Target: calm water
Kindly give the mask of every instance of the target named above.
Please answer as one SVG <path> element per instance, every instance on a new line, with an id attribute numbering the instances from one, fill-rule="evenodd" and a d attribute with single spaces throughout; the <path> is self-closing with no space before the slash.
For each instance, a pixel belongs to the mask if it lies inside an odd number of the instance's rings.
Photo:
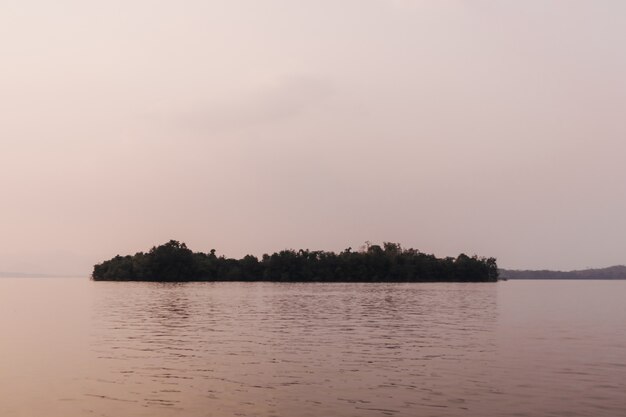
<path id="1" fill-rule="evenodd" d="M 77 279 L 0 279 L 0 416 L 49 417 L 98 416 L 125 417 L 212 416 L 626 416 L 626 281 L 512 281 L 494 284 L 330 284 L 208 283 L 180 284 L 98 283 Z"/>

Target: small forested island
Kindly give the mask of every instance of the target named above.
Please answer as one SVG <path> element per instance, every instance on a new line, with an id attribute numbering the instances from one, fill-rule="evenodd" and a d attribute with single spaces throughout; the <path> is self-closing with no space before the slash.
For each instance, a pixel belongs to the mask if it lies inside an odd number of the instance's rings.
<path id="1" fill-rule="evenodd" d="M 134 255 L 118 256 L 94 266 L 92 279 L 99 281 L 157 281 L 176 282 L 199 281 L 265 281 L 288 282 L 496 282 L 499 276 L 495 258 L 481 258 L 462 254 L 457 257 L 438 258 L 433 255 L 423 253 L 415 249 L 404 249 L 398 243 L 385 243 L 381 246 L 367 244 L 361 251 L 353 251 L 349 248 L 339 253 L 323 251 L 297 250 L 284 250 L 270 255 L 264 254 L 261 259 L 249 254 L 239 260 L 216 255 L 214 249 L 207 253 L 193 252 L 183 243 L 172 240 L 164 244 L 153 248 L 147 253 L 139 252 Z"/>

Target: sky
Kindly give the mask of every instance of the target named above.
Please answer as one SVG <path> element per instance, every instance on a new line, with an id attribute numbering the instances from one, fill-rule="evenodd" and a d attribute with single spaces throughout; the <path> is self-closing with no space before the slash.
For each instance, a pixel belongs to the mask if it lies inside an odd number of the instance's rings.
<path id="1" fill-rule="evenodd" d="M 371 242 L 394 241 L 441 257 L 463 253 L 497 257 L 500 267 L 522 269 L 577 269 L 626 263 L 626 47 L 626 2 L 619 0 L 324 0 L 305 2 L 289 0 L 106 0 L 0 0 L 0 271 L 89 275 L 94 264 L 118 254 L 131 254 L 175 238 L 197 251 L 215 250 L 228 256 L 257 255 L 287 248 L 337 251 Z"/>

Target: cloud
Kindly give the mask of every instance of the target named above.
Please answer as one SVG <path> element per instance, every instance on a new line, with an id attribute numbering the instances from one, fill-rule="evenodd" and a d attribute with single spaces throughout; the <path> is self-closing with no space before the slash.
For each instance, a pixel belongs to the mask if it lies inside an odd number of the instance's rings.
<path id="1" fill-rule="evenodd" d="M 297 116 L 317 106 L 333 94 L 333 85 L 328 79 L 300 76 L 288 76 L 280 79 L 271 87 L 247 93 L 221 102 L 197 105 L 195 109 L 184 112 L 177 120 L 177 124 L 183 124 L 185 128 L 191 129 L 203 133 L 212 133 L 250 128 L 262 125 L 277 123 Z"/>

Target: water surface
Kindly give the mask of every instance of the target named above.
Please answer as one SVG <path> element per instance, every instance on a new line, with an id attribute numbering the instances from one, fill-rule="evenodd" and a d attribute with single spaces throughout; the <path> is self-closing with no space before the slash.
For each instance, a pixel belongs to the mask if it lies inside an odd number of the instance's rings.
<path id="1" fill-rule="evenodd" d="M 626 281 L 515 281 L 487 284 L 316 284 L 230 283 L 163 284 L 94 282 L 78 279 L 0 279 L 0 416 L 119 416 L 184 417 L 211 416 L 604 416 L 626 415 Z"/>

